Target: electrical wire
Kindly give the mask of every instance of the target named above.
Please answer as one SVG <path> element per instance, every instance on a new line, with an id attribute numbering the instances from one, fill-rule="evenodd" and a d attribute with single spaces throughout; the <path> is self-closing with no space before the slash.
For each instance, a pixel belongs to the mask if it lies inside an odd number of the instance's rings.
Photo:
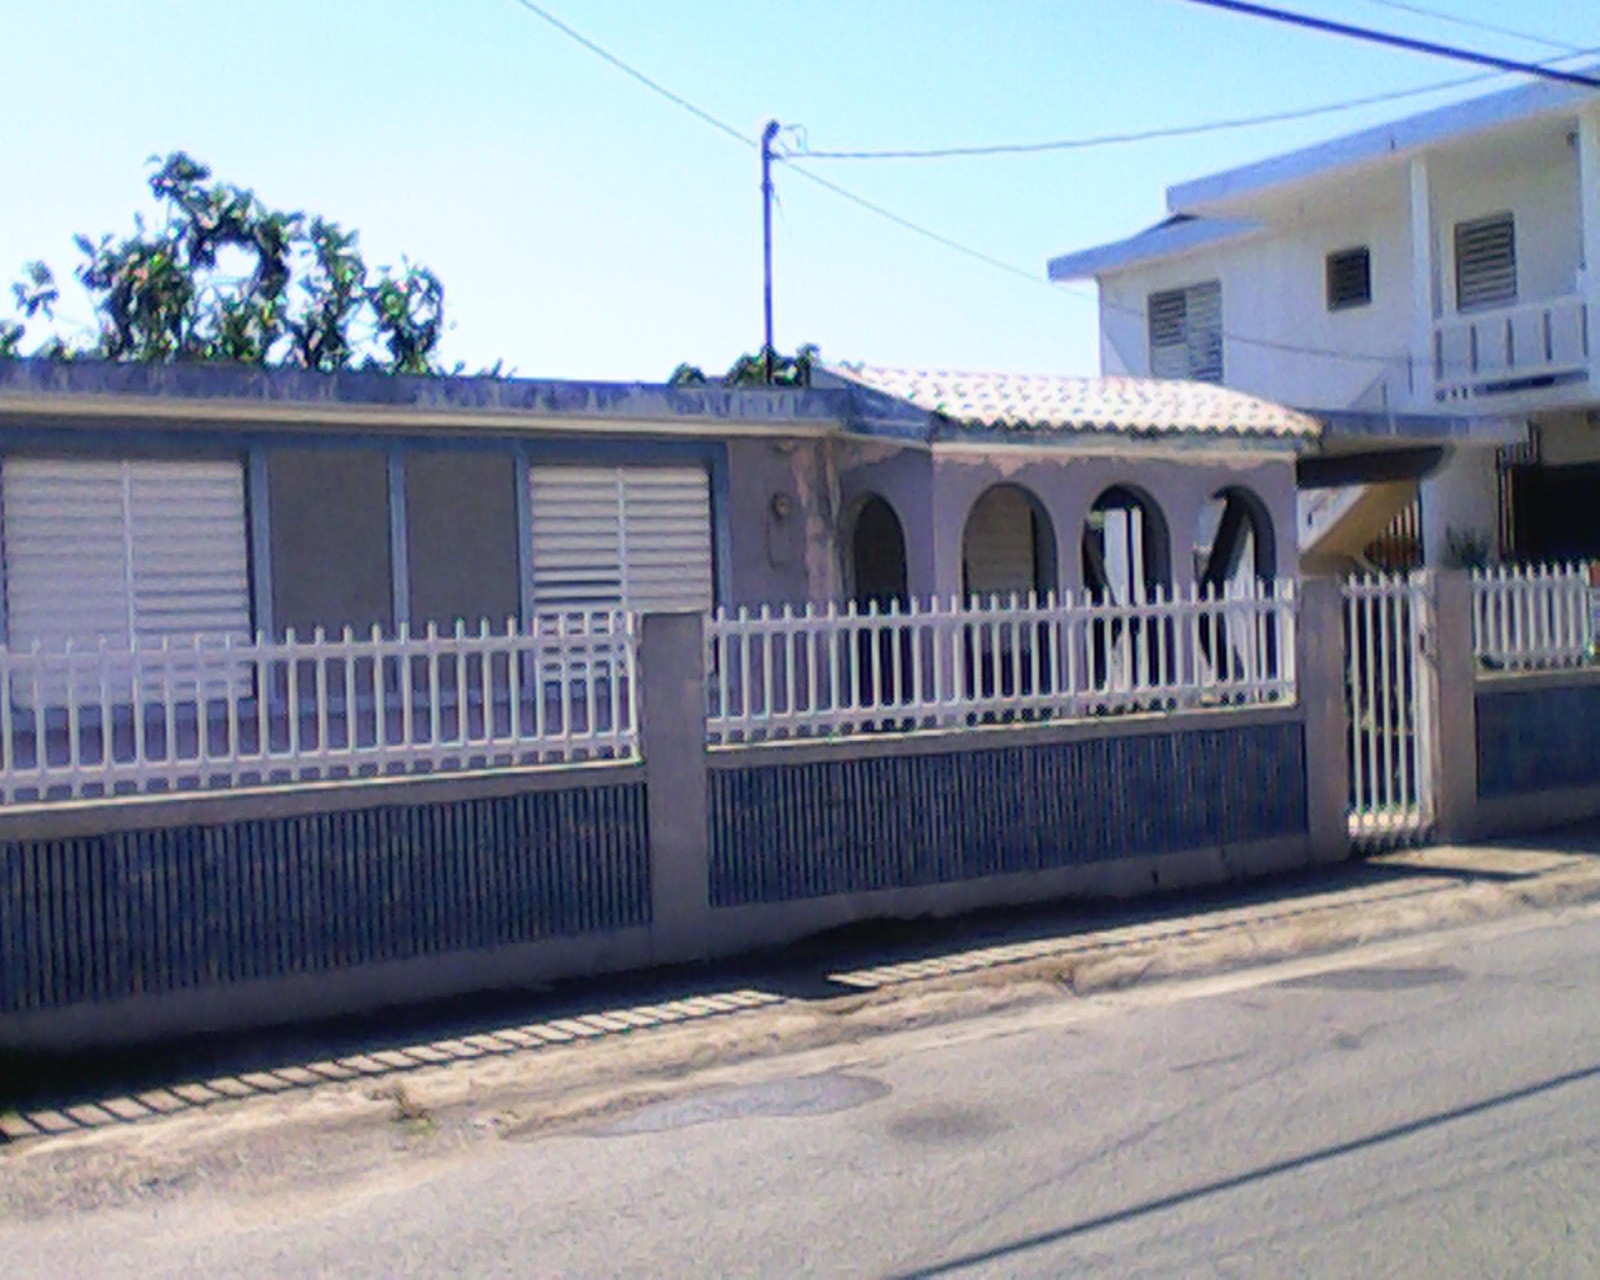
<path id="1" fill-rule="evenodd" d="M 1400 0 L 1364 0 L 1368 4 L 1392 10 L 1515 39 L 1574 54 L 1588 52 L 1575 45 L 1507 27 Z"/>
<path id="2" fill-rule="evenodd" d="M 760 147 L 758 141 L 646 75 L 585 36 L 531 0 L 515 0 L 516 3 L 624 74 L 732 139 L 752 148 Z"/>
<path id="3" fill-rule="evenodd" d="M 1588 88 L 1600 88 L 1600 80 L 1592 76 L 1448 45 L 1395 34 L 1241 0 L 1188 0 L 1189 3 L 1301 27 L 1321 33 L 1336 35 L 1397 48 L 1410 52 L 1427 54 Z"/>
<path id="4" fill-rule="evenodd" d="M 915 149 L 849 150 L 808 150 L 803 147 L 794 154 L 809 160 L 914 160 L 1030 154 L 1087 149 L 1185 137 L 1298 121 L 1442 92 L 1500 78 L 1505 72 L 1492 71 L 1433 83 L 1422 86 L 1283 111 L 1136 131 L 1025 143 L 1009 143 Z M 1588 49 L 1545 60 L 1538 65 L 1547 66 L 1573 56 L 1600 54 L 1600 49 Z"/>
<path id="5" fill-rule="evenodd" d="M 1143 308 L 1120 304 L 1075 287 L 1057 285 L 1034 272 L 949 237 L 808 170 L 794 158 L 779 156 L 791 172 L 904 230 L 1033 285 L 1047 289 L 1055 296 L 1065 296 L 1098 304 L 1101 309 L 1144 318 Z M 530 0 L 514 0 L 517 4 L 547 21 L 550 25 L 629 77 L 714 128 L 757 150 L 760 143 L 642 73 L 549 14 Z M 1400 363 L 1406 357 L 1311 347 L 1241 334 L 1224 329 L 1219 331 L 1223 338 L 1241 344 L 1284 353 L 1390 366 Z"/>

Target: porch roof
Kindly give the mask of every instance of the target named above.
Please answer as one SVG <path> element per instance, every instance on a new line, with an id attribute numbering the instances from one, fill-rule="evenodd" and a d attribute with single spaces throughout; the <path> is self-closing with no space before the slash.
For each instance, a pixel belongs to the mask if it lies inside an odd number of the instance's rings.
<path id="1" fill-rule="evenodd" d="M 1085 377 L 920 370 L 861 365 L 835 365 L 826 371 L 850 384 L 900 402 L 955 427 L 1005 433 L 1023 440 L 1053 433 L 1199 437 L 1214 440 L 1271 438 L 1289 442 L 1316 440 L 1323 427 L 1312 415 L 1230 389 L 1200 382 L 1119 376 Z"/>

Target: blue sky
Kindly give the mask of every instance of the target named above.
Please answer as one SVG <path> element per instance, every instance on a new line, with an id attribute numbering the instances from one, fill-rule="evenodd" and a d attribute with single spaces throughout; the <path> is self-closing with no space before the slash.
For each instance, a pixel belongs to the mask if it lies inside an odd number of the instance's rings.
<path id="1" fill-rule="evenodd" d="M 358 228 L 372 263 L 407 254 L 443 277 L 452 325 L 443 354 L 479 367 L 501 356 L 525 376 L 662 379 L 681 358 L 718 370 L 760 342 L 759 202 L 756 155 L 632 82 L 510 0 L 141 0 L 0 1 L 0 78 L 7 100 L 5 200 L 0 201 L 0 275 L 42 255 L 64 276 L 76 262 L 71 233 L 128 230 L 152 153 L 184 148 L 276 205 L 316 211 Z M 753 137 L 769 116 L 802 127 L 813 150 L 1025 141 L 1133 130 L 1308 106 L 1461 78 L 1472 68 L 1295 31 L 1173 0 L 809 0 L 805 5 L 707 0 L 540 0 L 548 9 L 620 57 Z M 1128 234 L 1161 216 L 1168 183 L 1514 81 L 1500 81 L 1314 120 L 1164 142 L 1026 157 L 812 165 L 864 197 L 1032 273 L 1022 280 L 923 240 L 779 169 L 776 234 L 778 346 L 817 341 L 828 358 L 946 368 L 1093 373 L 1097 361 L 1093 291 L 1044 284 L 1048 256 Z M 1600 48 L 1600 6 L 1567 0 L 1415 0 L 1419 5 Z M 1556 50 L 1415 16 L 1365 0 L 1283 0 L 1299 10 L 1534 60 Z M 88 321 L 87 302 L 68 291 L 66 318 Z"/>

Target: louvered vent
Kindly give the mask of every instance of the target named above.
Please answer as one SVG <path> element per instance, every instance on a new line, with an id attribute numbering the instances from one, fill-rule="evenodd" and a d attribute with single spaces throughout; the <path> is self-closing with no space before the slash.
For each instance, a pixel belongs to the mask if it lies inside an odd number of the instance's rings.
<path id="1" fill-rule="evenodd" d="M 1151 373 L 1154 377 L 1202 381 L 1221 384 L 1223 376 L 1223 354 L 1220 281 L 1210 281 L 1183 289 L 1151 294 L 1148 301 L 1148 317 Z"/>
<path id="2" fill-rule="evenodd" d="M 1513 214 L 1506 213 L 1458 224 L 1455 229 L 1456 290 L 1458 311 L 1466 311 L 1513 302 L 1517 296 L 1517 279 Z"/>
<path id="3" fill-rule="evenodd" d="M 1371 282 L 1370 253 L 1366 246 L 1330 254 L 1326 261 L 1327 306 L 1330 311 L 1362 306 L 1371 303 Z"/>

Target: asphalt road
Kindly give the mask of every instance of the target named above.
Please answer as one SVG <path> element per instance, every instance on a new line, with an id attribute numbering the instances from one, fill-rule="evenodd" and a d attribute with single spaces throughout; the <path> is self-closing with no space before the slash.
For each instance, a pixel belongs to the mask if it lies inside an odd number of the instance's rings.
<path id="1" fill-rule="evenodd" d="M 1068 998 L 1025 1021 L 966 1022 L 944 1034 L 886 1040 L 833 1069 L 786 1075 L 770 1061 L 750 1081 L 625 1113 L 580 1133 L 536 1133 L 477 1145 L 467 1156 L 312 1197 L 268 1196 L 247 1205 L 197 1193 L 141 1210 L 90 1211 L 0 1227 L 0 1258 L 8 1275 L 616 1275 L 981 1274 L 1004 1275 L 1600 1275 L 1600 916 L 1593 912 L 1377 959 L 1348 956 L 1291 980 L 1227 979 L 1155 999 L 1112 998 L 1085 1012 Z"/>

